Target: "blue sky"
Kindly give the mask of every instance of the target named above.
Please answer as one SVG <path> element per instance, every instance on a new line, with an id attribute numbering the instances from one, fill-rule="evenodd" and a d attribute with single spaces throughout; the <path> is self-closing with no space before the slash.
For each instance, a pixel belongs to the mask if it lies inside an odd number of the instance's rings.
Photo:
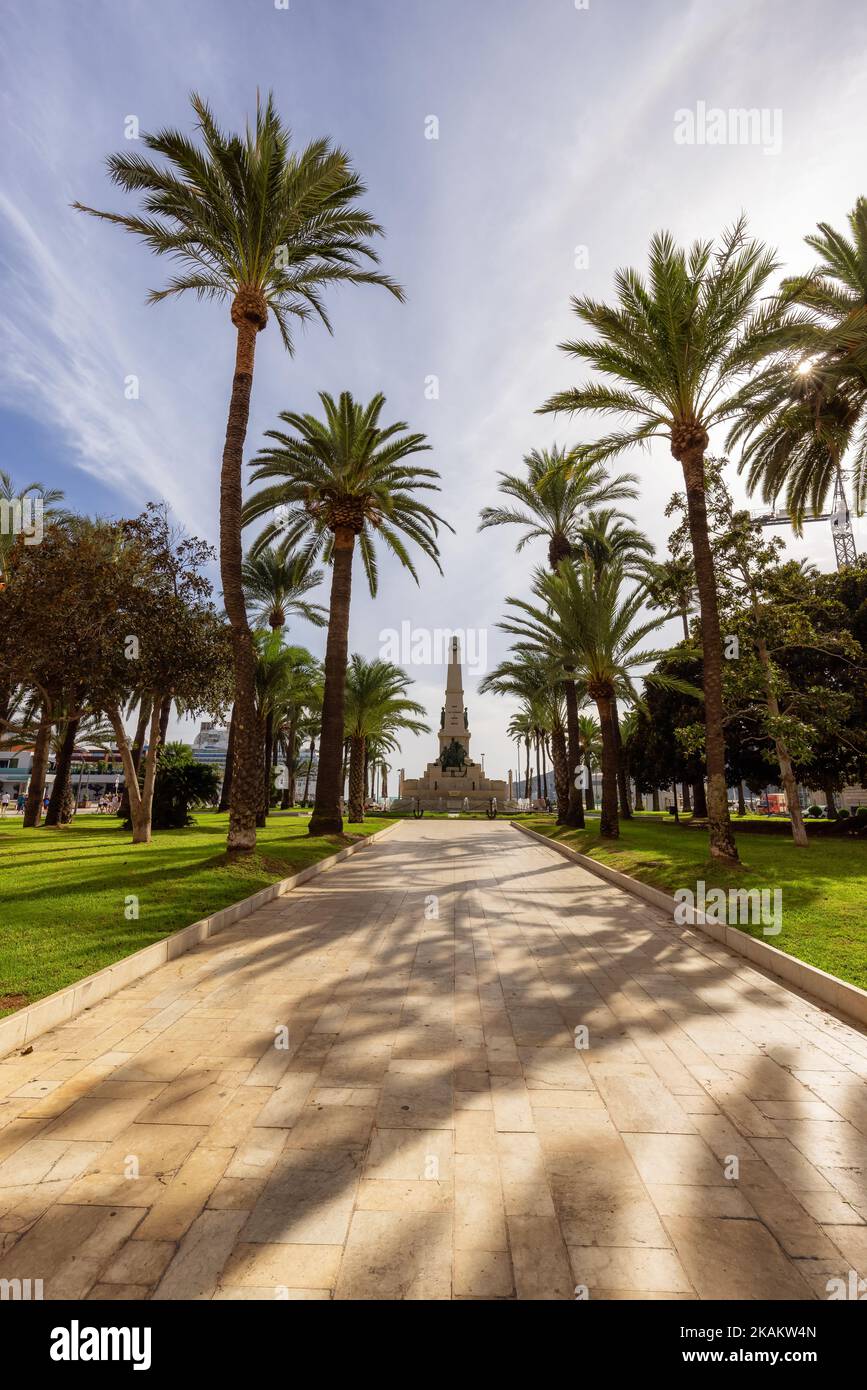
<path id="1" fill-rule="evenodd" d="M 103 156 L 124 144 L 124 120 L 134 114 L 143 128 L 191 124 L 187 93 L 199 89 L 227 126 L 240 126 L 269 87 L 299 143 L 326 133 L 349 150 L 368 188 L 366 204 L 387 229 L 382 263 L 408 290 L 405 307 L 375 288 L 342 289 L 329 300 L 335 336 L 313 326 L 300 334 L 295 359 L 284 354 L 273 326 L 260 338 L 247 457 L 282 410 L 314 408 L 317 389 L 387 394 L 386 415 L 428 432 L 444 482 L 441 510 L 457 529 L 443 544 L 444 578 L 425 566 L 420 589 L 386 559 L 375 606 L 357 574 L 351 648 L 373 654 L 387 627 L 472 628 L 487 632 L 489 664 L 506 650 L 496 626 L 506 593 L 525 594 L 535 551 L 516 556 L 510 533 L 475 533 L 479 508 L 494 499 L 496 470 L 516 470 L 528 448 L 592 437 L 592 425 L 533 414 L 548 394 L 578 379 L 556 344 L 574 333 L 570 294 L 608 295 L 617 266 L 643 263 L 650 235 L 665 225 L 680 239 L 714 236 L 744 208 L 756 234 L 776 246 L 789 269 L 812 263 L 801 238 L 822 218 L 840 226 L 863 186 L 863 89 L 867 12 L 845 0 L 726 0 L 590 0 L 586 10 L 562 0 L 292 0 L 284 11 L 269 0 L 86 0 L 5 0 L 1 100 L 6 136 L 0 151 L 0 292 L 2 465 L 22 482 L 34 477 L 65 490 L 69 504 L 82 511 L 125 514 L 152 498 L 166 498 L 189 531 L 215 538 L 218 469 L 234 351 L 227 309 L 195 302 L 145 306 L 145 295 L 166 273 L 133 239 L 70 211 L 71 200 L 119 209 L 124 200 L 105 180 Z M 676 110 L 716 105 L 781 111 L 782 148 L 678 146 L 673 137 Z M 664 446 L 624 462 L 643 477 L 635 515 L 662 550 L 669 527 L 662 513 L 679 477 Z M 477 699 L 467 680 L 474 750 L 496 776 L 512 765 L 504 701 Z M 440 669 L 415 667 L 416 694 L 437 717 L 443 681 Z M 817 524 L 791 549 L 832 566 L 830 535 Z M 396 764 L 414 776 L 428 759 L 434 740 L 409 740 Z M 318 634 L 299 626 L 292 638 L 321 650 Z M 127 376 L 139 377 L 139 400 L 124 399 Z M 439 399 L 427 398 L 426 378 L 439 377 Z M 439 139 L 424 138 L 430 115 L 439 121 Z M 587 266 L 576 268 L 575 246 L 587 247 Z"/>

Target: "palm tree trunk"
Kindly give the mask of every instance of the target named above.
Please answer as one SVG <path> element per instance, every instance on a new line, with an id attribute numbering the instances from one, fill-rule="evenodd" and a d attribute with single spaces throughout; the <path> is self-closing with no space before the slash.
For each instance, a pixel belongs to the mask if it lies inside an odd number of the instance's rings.
<path id="1" fill-rule="evenodd" d="M 542 794 L 547 800 L 548 796 L 548 787 L 547 778 L 548 774 L 547 765 L 547 734 L 543 732 L 541 739 L 542 769 Z"/>
<path id="2" fill-rule="evenodd" d="M 541 773 L 540 760 L 540 736 L 537 730 L 534 736 L 535 748 L 536 778 L 536 793 L 537 799 L 541 799 L 542 795 Z"/>
<path id="3" fill-rule="evenodd" d="M 306 771 L 303 798 L 303 805 L 307 807 L 312 764 L 315 747 L 315 735 L 310 739 L 310 745 L 308 757 L 308 763 Z"/>
<path id="4" fill-rule="evenodd" d="M 682 609 L 681 614 L 682 622 L 683 626 L 684 640 L 689 642 L 690 635 L 688 621 L 688 614 L 686 609 Z"/>
<path id="5" fill-rule="evenodd" d="M 659 790 L 655 785 L 651 792 L 651 809 L 656 812 L 660 811 Z"/>
<path id="6" fill-rule="evenodd" d="M 228 810 L 231 802 L 231 793 L 236 721 L 234 705 L 233 707 L 228 732 L 226 759 L 220 800 L 218 808 L 218 812 L 224 812 Z"/>
<path id="7" fill-rule="evenodd" d="M 526 757 L 525 770 L 525 796 L 529 801 L 532 797 L 532 788 L 530 770 L 530 755 L 531 741 L 528 734 L 525 738 L 525 753 Z"/>
<path id="8" fill-rule="evenodd" d="M 294 808 L 296 803 L 295 788 L 297 729 L 297 716 L 293 715 L 289 723 L 286 745 L 287 781 L 287 790 L 288 794 L 287 803 L 288 808 Z"/>
<path id="9" fill-rule="evenodd" d="M 688 447 L 681 455 L 686 491 L 689 523 L 700 608 L 703 664 L 703 681 L 706 735 L 707 789 L 710 853 L 715 858 L 737 861 L 738 854 L 729 813 L 726 778 L 722 686 L 722 648 L 716 583 L 708 530 L 705 488 L 704 459 L 704 445 Z"/>
<path id="10" fill-rule="evenodd" d="M 172 701 L 172 696 L 169 693 L 162 698 L 160 709 L 160 721 L 159 725 L 160 741 L 160 746 L 164 748 L 167 738 L 168 724 L 171 711 Z"/>
<path id="11" fill-rule="evenodd" d="M 746 816 L 746 807 L 743 781 L 739 780 L 737 784 L 738 808 L 738 816 Z"/>
<path id="12" fill-rule="evenodd" d="M 581 762 L 581 749 L 576 690 L 574 680 L 567 679 L 563 682 L 567 717 L 567 745 L 569 788 L 569 801 L 565 824 L 573 828 L 584 828 L 585 824 L 583 793 L 581 787 L 575 785 L 578 779 Z"/>
<path id="13" fill-rule="evenodd" d="M 692 813 L 692 805 L 689 784 L 685 779 L 682 784 L 682 794 L 683 808 L 684 812 L 688 812 Z"/>
<path id="14" fill-rule="evenodd" d="M 595 795 L 593 787 L 593 770 L 589 755 L 585 753 L 585 757 L 584 761 L 587 769 L 586 804 L 587 810 L 595 810 Z"/>
<path id="15" fill-rule="evenodd" d="M 618 758 L 618 788 L 620 804 L 620 814 L 625 819 L 630 819 L 632 815 L 629 793 L 626 765 L 621 735 L 617 705 L 616 699 L 612 706 L 612 719 L 616 742 Z"/>
<path id="16" fill-rule="evenodd" d="M 692 784 L 693 813 L 696 818 L 701 819 L 707 818 L 708 813 L 706 795 L 703 776 L 699 773 Z"/>
<path id="17" fill-rule="evenodd" d="M 551 730 L 551 749 L 554 774 L 555 791 L 557 806 L 557 824 L 565 824 L 569 801 L 569 777 L 566 738 L 565 729 L 558 727 Z"/>
<path id="18" fill-rule="evenodd" d="M 315 806 L 309 822 L 309 834 L 341 834 L 343 824 L 340 808 L 340 776 L 344 729 L 344 715 L 352 568 L 355 533 L 348 527 L 340 527 L 335 531 L 332 565 L 332 579 L 327 642 L 325 660 L 325 678 L 319 763 Z"/>
<path id="19" fill-rule="evenodd" d="M 349 809 L 348 818 L 349 822 L 356 823 L 362 821 L 364 816 L 364 782 L 366 762 L 366 739 L 362 737 L 352 737 L 350 744 L 349 773 Z"/>
<path id="20" fill-rule="evenodd" d="M 786 797 L 791 820 L 793 841 L 798 847 L 807 847 L 809 843 L 797 792 L 797 784 L 791 759 L 785 739 L 775 738 L 774 743 L 781 776 L 781 781 Z M 780 712 L 778 700 L 773 687 L 770 658 L 766 642 L 762 636 L 757 641 L 757 650 L 765 681 L 767 708 L 773 720 L 778 720 Z"/>
<path id="21" fill-rule="evenodd" d="M 602 800 L 600 822 L 600 834 L 607 838 L 619 838 L 618 801 L 618 753 L 612 708 L 613 702 L 609 697 L 596 700 L 599 717 L 602 746 Z"/>
<path id="22" fill-rule="evenodd" d="M 259 809 L 256 819 L 257 828 L 264 828 L 267 822 L 267 815 L 270 808 L 271 776 L 271 768 L 273 752 L 273 712 L 269 711 L 266 715 L 262 732 L 261 757 L 262 776 Z"/>
<path id="23" fill-rule="evenodd" d="M 23 822 L 24 828 L 35 828 L 39 826 L 50 752 L 51 723 L 49 705 L 47 700 L 40 708 L 40 724 L 34 746 L 30 782 L 25 805 Z"/>
<path id="24" fill-rule="evenodd" d="M 81 717 L 75 717 L 67 720 L 63 739 L 56 762 L 54 782 L 44 823 L 46 827 L 57 826 L 60 822 L 71 779 L 71 767 L 74 754 L 74 748 Z"/>
<path id="25" fill-rule="evenodd" d="M 261 776 L 259 725 L 255 700 L 255 654 L 246 612 L 241 578 L 242 562 L 241 520 L 242 494 L 242 458 L 248 423 L 257 330 L 256 325 L 238 314 L 236 358 L 222 462 L 220 492 L 220 567 L 224 604 L 231 627 L 234 667 L 235 701 L 235 731 L 231 785 L 230 819 L 227 847 L 228 854 L 246 854 L 254 849 L 256 838 L 256 816 L 260 798 Z"/>

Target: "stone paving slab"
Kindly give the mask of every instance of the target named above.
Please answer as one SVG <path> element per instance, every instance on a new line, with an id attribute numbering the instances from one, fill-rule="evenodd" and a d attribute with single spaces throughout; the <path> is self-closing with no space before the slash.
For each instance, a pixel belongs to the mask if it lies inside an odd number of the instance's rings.
<path id="1" fill-rule="evenodd" d="M 575 1299 L 770 1299 L 827 1298 L 831 1279 L 867 1278 L 867 1036 L 696 931 L 675 926 L 654 909 L 500 822 L 406 822 L 386 839 L 221 933 L 0 1062 L 0 1279 L 42 1279 L 47 1299 Z"/>

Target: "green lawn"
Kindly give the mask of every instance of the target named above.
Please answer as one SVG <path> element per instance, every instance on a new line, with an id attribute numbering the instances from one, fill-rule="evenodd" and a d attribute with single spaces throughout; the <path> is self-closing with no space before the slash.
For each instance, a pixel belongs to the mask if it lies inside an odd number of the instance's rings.
<path id="1" fill-rule="evenodd" d="M 556 826 L 551 817 L 539 816 L 525 822 L 530 828 L 565 842 L 581 852 L 667 892 L 694 887 L 700 878 L 709 887 L 780 888 L 782 893 L 782 929 L 779 935 L 764 938 L 759 924 L 740 928 L 781 950 L 863 988 L 867 988 L 867 842 L 835 838 L 812 842 L 806 849 L 797 849 L 787 837 L 743 834 L 738 840 L 742 868 L 728 871 L 708 858 L 706 833 L 663 824 L 647 816 L 621 823 L 620 841 L 601 841 L 597 823 L 583 831 L 568 831 Z"/>
<path id="2" fill-rule="evenodd" d="M 257 854 L 248 862 L 228 865 L 224 854 L 228 816 L 202 812 L 195 826 L 182 830 L 158 832 L 150 845 L 133 845 L 114 817 L 80 816 L 70 828 L 23 830 L 20 817 L 0 820 L 0 1016 L 62 988 L 151 943 L 329 855 L 350 842 L 350 836 L 309 838 L 306 817 L 271 815 L 268 827 L 257 834 Z M 346 827 L 353 837 L 369 834 L 391 823 L 383 817 Z M 125 900 L 130 894 L 139 897 L 139 920 L 125 920 Z"/>

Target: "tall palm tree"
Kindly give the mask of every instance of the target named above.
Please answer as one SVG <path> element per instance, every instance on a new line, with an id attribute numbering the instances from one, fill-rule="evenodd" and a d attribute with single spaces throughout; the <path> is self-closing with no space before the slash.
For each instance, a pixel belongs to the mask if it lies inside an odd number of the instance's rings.
<path id="1" fill-rule="evenodd" d="M 114 154 L 107 161 L 110 178 L 121 190 L 143 196 L 142 215 L 101 212 L 78 203 L 73 206 L 137 234 L 155 254 L 170 256 L 180 269 L 163 289 L 150 292 L 150 303 L 191 290 L 197 297 L 228 302 L 236 339 L 235 365 L 222 462 L 220 489 L 220 564 L 224 600 L 232 631 L 235 671 L 234 773 L 227 849 L 231 854 L 253 850 L 259 789 L 255 700 L 255 654 L 243 599 L 241 530 L 242 458 L 248 422 L 257 336 L 272 313 L 287 351 L 294 352 L 293 325 L 316 316 L 330 329 L 322 294 L 327 285 L 338 282 L 380 284 L 402 300 L 399 285 L 369 266 L 378 260 L 370 241 L 383 231 L 357 203 L 365 190 L 344 151 L 319 138 L 297 153 L 290 149 L 290 134 L 278 115 L 271 95 L 257 106 L 255 124 L 242 136 L 223 133 L 204 99 L 191 96 L 200 142 L 172 128 L 140 136 L 144 147 L 159 157 L 159 162 L 138 153 Z"/>
<path id="2" fill-rule="evenodd" d="M 565 823 L 569 798 L 569 774 L 566 738 L 566 713 L 562 675 L 555 663 L 524 653 L 516 653 L 493 668 L 479 683 L 479 692 L 511 696 L 520 699 L 530 720 L 534 719 L 550 735 L 556 800 L 558 809 L 557 824 Z M 510 725 L 510 736 L 516 736 Z"/>
<path id="3" fill-rule="evenodd" d="M 590 560 L 598 577 L 605 566 L 613 562 L 622 565 L 630 577 L 642 578 L 649 558 L 654 555 L 654 546 L 647 536 L 633 524 L 633 519 L 613 508 L 589 510 L 578 529 L 574 550 L 580 559 Z"/>
<path id="4" fill-rule="evenodd" d="M 519 525 L 524 532 L 515 549 L 519 554 L 533 539 L 547 540 L 549 565 L 553 571 L 561 559 L 569 557 L 576 543 L 583 515 L 587 510 L 615 500 L 634 499 L 637 495 L 637 476 L 625 473 L 611 480 L 603 467 L 587 458 L 579 447 L 567 449 L 553 445 L 551 449 L 533 450 L 523 457 L 526 477 L 500 472 L 499 491 L 517 503 L 516 507 L 486 507 L 482 509 L 478 530 L 507 525 Z"/>
<path id="5" fill-rule="evenodd" d="M 305 552 L 290 552 L 274 547 L 266 547 L 255 555 L 248 555 L 242 564 L 242 580 L 245 598 L 254 618 L 254 627 L 268 626 L 273 630 L 283 629 L 289 617 L 300 617 L 318 627 L 325 627 L 327 620 L 326 610 L 319 605 L 308 602 L 305 597 L 322 583 L 323 572 L 313 567 L 311 557 Z"/>
<path id="6" fill-rule="evenodd" d="M 276 720 L 282 711 L 296 656 L 298 650 L 284 645 L 279 631 L 261 631 L 254 632 L 256 693 L 256 703 L 258 723 L 257 762 L 259 789 L 259 802 L 256 815 L 256 826 L 264 826 L 269 806 L 272 768 L 274 757 L 274 729 Z"/>
<path id="7" fill-rule="evenodd" d="M 578 318 L 592 331 L 589 339 L 562 344 L 564 350 L 607 378 L 554 394 L 542 411 L 597 412 L 624 417 L 633 423 L 601 438 L 591 450 L 591 457 L 600 463 L 655 438 L 665 438 L 684 475 L 702 627 L 710 849 L 714 857 L 735 861 L 737 850 L 728 810 L 722 699 L 722 654 L 718 601 L 707 523 L 704 462 L 711 428 L 735 416 L 738 384 L 751 365 L 771 350 L 787 320 L 779 303 L 761 298 L 778 265 L 773 253 L 748 235 L 743 217 L 724 233 L 716 250 L 711 242 L 697 242 L 685 251 L 665 232 L 651 238 L 648 279 L 633 269 L 620 270 L 615 279 L 617 298 L 613 305 L 578 296 L 571 301 Z"/>
<path id="8" fill-rule="evenodd" d="M 322 695 L 323 665 L 303 647 L 290 647 L 293 659 L 274 712 L 272 762 L 276 760 L 277 748 L 282 745 L 287 771 L 287 783 L 280 804 L 285 808 L 295 805 L 295 782 L 299 744 L 313 726 L 317 728 Z"/>
<path id="9" fill-rule="evenodd" d="M 359 822 L 364 818 L 365 774 L 369 759 L 368 742 L 373 742 L 376 757 L 397 747 L 395 736 L 398 732 L 429 733 L 431 728 L 423 721 L 424 707 L 405 695 L 411 679 L 398 667 L 381 659 L 367 660 L 358 654 L 353 654 L 346 673 L 345 732 L 350 742 L 349 775 L 349 822 Z"/>
<path id="10" fill-rule="evenodd" d="M 839 477 L 845 452 L 851 447 L 850 469 L 857 511 L 867 507 L 867 198 L 860 197 L 848 217 L 849 235 L 823 222 L 805 241 L 819 259 L 809 272 L 783 280 L 780 302 L 797 308 L 797 318 L 785 336 L 785 350 L 773 356 L 758 377 L 742 389 L 743 413 L 729 434 L 729 443 L 745 442 L 740 468 L 746 469 L 749 490 L 760 487 L 765 501 L 774 502 L 783 493 L 797 532 L 807 511 L 822 512 Z"/>
<path id="11" fill-rule="evenodd" d="M 514 649 L 558 659 L 563 651 L 571 651 L 573 661 L 581 673 L 589 696 L 596 705 L 601 733 L 603 782 L 600 833 L 609 838 L 619 837 L 617 798 L 618 753 L 612 711 L 618 692 L 624 691 L 633 703 L 640 701 L 632 681 L 638 668 L 660 661 L 663 651 L 639 650 L 646 637 L 666 621 L 664 616 L 638 621 L 644 602 L 644 588 L 639 584 L 623 595 L 624 571 L 620 566 L 609 565 L 598 578 L 590 561 L 579 566 L 564 560 L 554 576 L 538 569 L 531 587 L 536 603 L 510 598 L 506 601 L 514 613 L 498 625 L 517 639 Z M 672 686 L 672 679 L 651 673 L 643 677 L 645 681 Z"/>
<path id="12" fill-rule="evenodd" d="M 257 455 L 252 481 L 269 483 L 249 499 L 242 514 L 245 525 L 279 509 L 253 545 L 254 554 L 280 537 L 288 548 L 305 540 L 312 559 L 321 553 L 333 565 L 326 653 L 321 742 L 315 805 L 308 829 L 312 835 L 342 832 L 340 804 L 345 688 L 353 558 L 356 540 L 372 596 L 377 588 L 376 536 L 419 583 L 407 541 L 415 545 L 440 568 L 437 536 L 442 519 L 415 493 L 438 490 L 438 472 L 405 461 L 430 448 L 423 433 L 409 434 L 405 422 L 379 425 L 385 398 L 380 392 L 365 406 L 344 391 L 336 402 L 326 391 L 319 394 L 325 417 L 282 412 L 280 419 L 288 429 L 265 432 L 272 444 Z"/>
<path id="13" fill-rule="evenodd" d="M 595 810 L 592 778 L 594 767 L 601 767 L 602 748 L 599 723 L 597 719 L 591 715 L 585 714 L 579 716 L 579 728 L 583 761 L 587 769 L 587 793 L 586 802 L 588 810 Z"/>
<path id="14" fill-rule="evenodd" d="M 528 700 L 524 697 L 520 710 L 510 718 L 507 730 L 509 737 L 515 740 L 518 750 L 517 771 L 516 782 L 520 780 L 521 746 L 523 744 L 526 759 L 524 785 L 524 795 L 528 800 L 531 796 L 530 769 L 530 753 L 534 723 L 533 713 Z"/>
<path id="15" fill-rule="evenodd" d="M 582 525 L 589 510 L 614 501 L 636 499 L 638 476 L 626 473 L 610 479 L 603 467 L 591 459 L 581 446 L 566 450 L 555 445 L 550 449 L 533 450 L 524 457 L 525 477 L 500 472 L 500 491 L 518 503 L 517 507 L 487 507 L 482 510 L 479 530 L 495 526 L 516 525 L 525 530 L 515 549 L 517 554 L 533 539 L 547 539 L 549 567 L 554 571 L 561 560 L 569 557 L 580 543 Z M 564 823 L 579 828 L 584 824 L 582 791 L 576 783 L 580 752 L 577 727 L 577 701 L 573 677 L 567 670 L 564 674 L 563 692 L 566 703 L 569 804 Z"/>

